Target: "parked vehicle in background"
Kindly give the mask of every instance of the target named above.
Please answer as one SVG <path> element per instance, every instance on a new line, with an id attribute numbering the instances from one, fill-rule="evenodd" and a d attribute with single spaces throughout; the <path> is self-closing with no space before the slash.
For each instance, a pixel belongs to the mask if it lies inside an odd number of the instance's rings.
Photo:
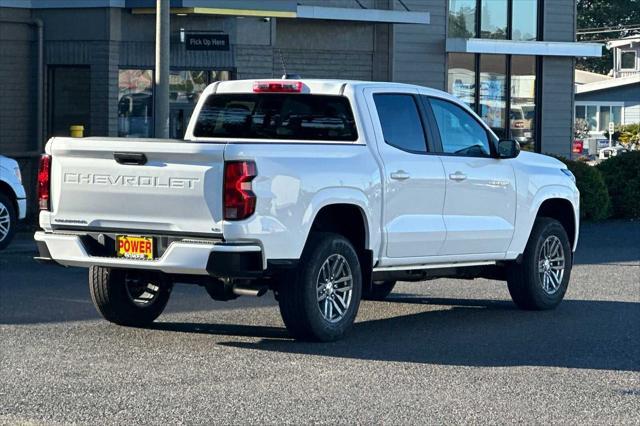
<path id="1" fill-rule="evenodd" d="M 27 203 L 20 170 L 18 163 L 13 159 L 0 155 L 0 250 L 5 249 L 11 241 L 16 231 L 17 223 L 19 219 L 25 219 Z"/>
<path id="2" fill-rule="evenodd" d="M 526 117 L 524 109 L 520 106 L 512 104 L 510 112 L 510 128 L 512 137 L 523 146 L 528 145 L 533 142 L 532 129 L 532 120 Z"/>
<path id="3" fill-rule="evenodd" d="M 207 88 L 199 100 L 183 140 L 147 140 L 104 138 L 53 138 L 47 144 L 39 176 L 40 227 L 35 235 L 41 258 L 67 266 L 88 267 L 92 300 L 103 317 L 117 324 L 139 326 L 153 322 L 165 308 L 174 282 L 202 284 L 213 299 L 224 301 L 243 295 L 258 296 L 274 290 L 285 325 L 295 338 L 327 341 L 341 338 L 353 324 L 361 298 L 384 299 L 398 280 L 420 281 L 440 277 L 484 277 L 505 280 L 515 304 L 524 309 L 552 309 L 562 301 L 568 285 L 579 228 L 579 196 L 574 177 L 558 159 L 521 151 L 516 140 L 499 140 L 488 126 L 463 102 L 447 93 L 417 86 L 392 83 L 285 79 L 217 82 Z"/>
<path id="4" fill-rule="evenodd" d="M 600 149 L 599 153 L 598 154 L 598 158 L 600 161 L 608 159 L 608 158 L 623 154 L 630 151 L 625 148 L 622 146 L 618 145 L 616 146 L 608 147 Z"/>

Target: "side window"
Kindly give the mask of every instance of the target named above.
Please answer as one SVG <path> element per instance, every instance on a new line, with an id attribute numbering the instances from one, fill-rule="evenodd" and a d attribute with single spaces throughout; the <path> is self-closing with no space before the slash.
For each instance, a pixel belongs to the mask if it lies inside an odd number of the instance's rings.
<path id="1" fill-rule="evenodd" d="M 375 94 L 374 99 L 385 141 L 387 144 L 406 151 L 420 153 L 427 152 L 425 137 L 419 112 L 413 95 L 397 94 Z"/>
<path id="2" fill-rule="evenodd" d="M 480 157 L 489 156 L 491 152 L 487 133 L 484 127 L 466 111 L 453 103 L 443 100 L 435 98 L 430 98 L 430 102 L 437 124 L 444 152 L 454 154 L 465 156 L 476 156 Z"/>

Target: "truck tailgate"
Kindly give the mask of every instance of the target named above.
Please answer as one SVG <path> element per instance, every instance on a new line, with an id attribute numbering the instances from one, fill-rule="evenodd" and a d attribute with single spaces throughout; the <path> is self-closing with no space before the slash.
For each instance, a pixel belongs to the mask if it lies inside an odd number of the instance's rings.
<path id="1" fill-rule="evenodd" d="M 154 232 L 176 232 L 184 234 L 213 234 L 221 232 L 222 210 L 222 187 L 225 144 L 211 144 L 191 143 L 175 140 L 132 140 L 116 138 L 54 138 L 48 145 L 48 152 L 53 156 L 51 176 L 51 199 L 52 205 L 51 224 L 54 229 L 83 229 Z"/>

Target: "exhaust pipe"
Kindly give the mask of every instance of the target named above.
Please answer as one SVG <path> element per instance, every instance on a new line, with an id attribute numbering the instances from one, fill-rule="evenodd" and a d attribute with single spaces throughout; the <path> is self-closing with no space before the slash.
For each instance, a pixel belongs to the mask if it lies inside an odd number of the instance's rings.
<path id="1" fill-rule="evenodd" d="M 266 285 L 253 284 L 249 282 L 238 282 L 233 284 L 233 294 L 240 296 L 249 296 L 260 297 L 264 295 L 268 290 L 268 286 Z"/>

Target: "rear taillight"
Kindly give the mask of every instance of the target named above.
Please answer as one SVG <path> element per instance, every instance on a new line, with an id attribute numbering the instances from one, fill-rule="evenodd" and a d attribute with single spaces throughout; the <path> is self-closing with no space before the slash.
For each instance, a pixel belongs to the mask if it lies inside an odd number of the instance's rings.
<path id="1" fill-rule="evenodd" d="M 41 156 L 39 164 L 39 169 L 37 178 L 38 186 L 37 190 L 39 207 L 40 210 L 50 210 L 50 185 L 51 163 L 51 156 L 46 154 Z"/>
<path id="2" fill-rule="evenodd" d="M 303 87 L 302 82 L 296 81 L 260 81 L 254 82 L 253 89 L 254 93 L 300 93 Z"/>
<path id="3" fill-rule="evenodd" d="M 250 161 L 231 161 L 225 163 L 224 173 L 223 196 L 224 220 L 238 220 L 245 219 L 253 214 L 255 210 L 256 201 L 256 197 L 252 190 L 252 181 L 256 176 L 256 167 L 254 162 Z"/>

